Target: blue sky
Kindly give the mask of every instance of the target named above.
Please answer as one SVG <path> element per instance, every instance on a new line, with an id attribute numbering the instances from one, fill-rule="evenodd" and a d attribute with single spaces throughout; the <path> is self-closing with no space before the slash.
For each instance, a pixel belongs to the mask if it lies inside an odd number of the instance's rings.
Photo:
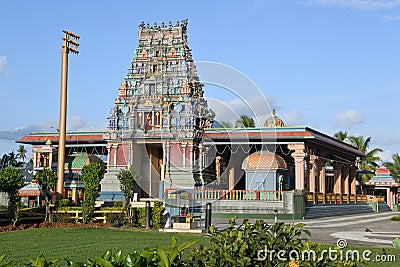
<path id="1" fill-rule="evenodd" d="M 80 35 L 80 55 L 70 55 L 68 90 L 68 130 L 104 129 L 109 110 L 117 96 L 117 90 L 125 74 L 133 52 L 137 45 L 137 29 L 141 21 L 156 23 L 189 19 L 189 44 L 195 61 L 213 61 L 233 67 L 253 80 L 286 124 L 308 126 L 330 135 L 340 130 L 347 130 L 349 134 L 372 136 L 372 147 L 378 146 L 384 148 L 383 159 L 389 159 L 391 154 L 400 152 L 400 126 L 398 122 L 400 91 L 400 1 L 356 0 L 326 0 L 186 1 L 9 1 L 0 2 L 0 156 L 18 146 L 13 141 L 30 131 L 50 131 L 58 128 L 62 30 L 67 29 Z M 241 111 L 234 97 L 211 86 L 205 86 L 206 96 L 215 99 L 220 99 Z M 216 106 L 217 120 L 232 119 Z"/>

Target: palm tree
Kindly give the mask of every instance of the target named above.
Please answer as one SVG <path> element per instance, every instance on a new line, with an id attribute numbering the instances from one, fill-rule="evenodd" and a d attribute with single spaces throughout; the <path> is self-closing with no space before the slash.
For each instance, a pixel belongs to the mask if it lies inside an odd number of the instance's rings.
<path id="1" fill-rule="evenodd" d="M 27 151 L 23 145 L 20 145 L 17 151 L 17 153 L 16 157 L 17 157 L 21 160 L 23 161 L 21 162 L 25 162 Z"/>
<path id="2" fill-rule="evenodd" d="M 17 165 L 17 158 L 13 150 L 12 152 L 11 152 L 7 155 L 8 157 L 8 166 L 11 166 L 16 167 Z"/>
<path id="3" fill-rule="evenodd" d="M 384 164 L 391 172 L 393 177 L 398 181 L 400 181 L 400 157 L 398 153 L 394 154 L 393 153 L 392 158 L 393 162 L 385 162 Z"/>
<path id="4" fill-rule="evenodd" d="M 371 171 L 375 171 L 379 166 L 376 162 L 382 159 L 377 155 L 378 153 L 384 151 L 380 148 L 376 148 L 369 150 L 370 140 L 371 142 L 371 137 L 369 137 L 365 139 L 364 136 L 360 135 L 361 136 L 350 136 L 350 141 L 352 145 L 352 146 L 356 147 L 359 151 L 366 155 L 365 157 L 359 160 L 359 168 L 363 170 Z M 367 179 L 371 178 L 372 175 L 365 175 L 364 173 L 363 178 L 363 182 Z"/>
<path id="5" fill-rule="evenodd" d="M 253 128 L 255 127 L 255 123 L 253 118 L 250 118 L 250 117 L 246 115 L 243 115 L 236 121 L 235 126 L 239 128 Z"/>
<path id="6" fill-rule="evenodd" d="M 347 131 L 340 131 L 334 134 L 334 138 L 338 140 L 343 142 L 347 137 L 348 139 L 348 136 Z"/>

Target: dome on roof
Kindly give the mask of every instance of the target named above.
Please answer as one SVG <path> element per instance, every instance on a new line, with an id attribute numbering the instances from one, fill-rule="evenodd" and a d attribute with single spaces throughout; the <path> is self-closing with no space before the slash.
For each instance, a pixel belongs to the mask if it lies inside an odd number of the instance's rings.
<path id="1" fill-rule="evenodd" d="M 274 109 L 272 112 L 272 115 L 265 121 L 264 126 L 265 127 L 269 128 L 284 127 L 284 123 L 282 119 L 281 119 L 276 115 L 276 111 Z"/>
<path id="2" fill-rule="evenodd" d="M 77 154 L 73 154 L 66 157 L 65 162 L 65 168 L 68 169 L 81 169 L 86 165 L 90 165 L 88 164 L 96 162 L 98 163 L 104 167 L 104 162 L 98 157 L 94 155 L 90 155 L 85 153 L 81 153 Z"/>
<path id="3" fill-rule="evenodd" d="M 283 169 L 285 170 L 287 169 L 287 165 L 285 160 L 280 156 L 276 154 L 270 152 L 268 151 L 262 150 L 252 154 L 245 158 L 245 159 L 242 164 L 242 169 L 246 170 L 264 170 L 262 171 L 269 170 Z"/>
<path id="4" fill-rule="evenodd" d="M 391 173 L 389 169 L 385 166 L 382 166 L 378 168 L 375 172 L 376 175 L 391 175 Z"/>

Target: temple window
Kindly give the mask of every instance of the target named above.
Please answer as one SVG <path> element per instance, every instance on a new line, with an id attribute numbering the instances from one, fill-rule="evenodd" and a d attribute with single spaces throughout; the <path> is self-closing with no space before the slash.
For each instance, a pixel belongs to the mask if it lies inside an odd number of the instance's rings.
<path id="1" fill-rule="evenodd" d="M 156 84 L 149 84 L 149 95 L 155 95 L 156 94 L 155 85 Z"/>

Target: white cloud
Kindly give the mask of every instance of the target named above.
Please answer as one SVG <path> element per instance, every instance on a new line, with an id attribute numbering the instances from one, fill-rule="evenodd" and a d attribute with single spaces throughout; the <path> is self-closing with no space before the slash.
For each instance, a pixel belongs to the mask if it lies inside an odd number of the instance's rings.
<path id="1" fill-rule="evenodd" d="M 336 6 L 340 7 L 357 9 L 362 10 L 367 10 L 388 9 L 392 9 L 400 6 L 400 0 L 310 0 L 308 1 L 302 1 L 302 3 L 309 4 L 317 4 L 327 6 Z"/>
<path id="2" fill-rule="evenodd" d="M 297 110 L 294 110 L 282 115 L 282 119 L 285 124 L 285 126 L 298 126 L 303 124 L 303 122 L 304 114 Z"/>
<path id="3" fill-rule="evenodd" d="M 22 137 L 32 132 L 55 132 L 59 127 L 58 121 L 54 120 L 44 122 L 40 122 L 32 125 L 22 126 L 14 130 L 0 130 L 0 140 L 14 140 L 12 141 L 18 140 Z M 95 130 L 105 130 L 105 125 L 96 126 L 86 121 L 82 115 L 78 115 L 67 118 L 67 131 Z"/>
<path id="4" fill-rule="evenodd" d="M 381 159 L 382 163 L 385 162 L 392 161 L 392 154 L 394 154 L 390 151 L 384 151 L 382 152 L 378 152 L 377 154 Z"/>
<path id="5" fill-rule="evenodd" d="M 389 20 L 395 21 L 400 20 L 400 15 L 384 15 L 386 16 L 382 16 L 382 18 Z"/>
<path id="6" fill-rule="evenodd" d="M 72 131 L 91 130 L 105 130 L 105 124 L 103 125 L 94 125 L 89 122 L 81 115 L 78 115 L 74 116 L 67 118 L 67 131 Z"/>
<path id="7" fill-rule="evenodd" d="M 356 110 L 352 109 L 348 109 L 348 110 L 344 112 L 337 115 L 335 119 L 335 125 L 342 128 L 349 128 L 357 124 L 360 124 L 364 122 L 364 117 L 362 113 Z"/>
<path id="8" fill-rule="evenodd" d="M 223 101 L 216 99 L 211 98 L 207 98 L 208 105 L 216 114 L 215 120 L 220 121 L 229 121 L 233 123 L 242 115 L 246 115 L 256 119 L 256 125 L 263 125 L 266 118 L 270 116 L 271 113 L 270 108 L 273 104 L 274 100 L 270 99 L 268 100 L 262 97 L 256 97 L 250 99 L 246 101 L 239 98 L 227 101 Z"/>
<path id="9" fill-rule="evenodd" d="M 0 73 L 2 73 L 9 74 L 9 70 L 7 66 L 7 56 L 1 55 L 0 55 Z"/>

